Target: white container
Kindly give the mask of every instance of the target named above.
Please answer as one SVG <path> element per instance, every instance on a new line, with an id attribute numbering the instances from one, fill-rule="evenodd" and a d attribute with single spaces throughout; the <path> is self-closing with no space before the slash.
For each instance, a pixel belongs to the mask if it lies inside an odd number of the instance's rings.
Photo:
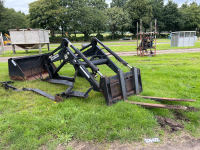
<path id="1" fill-rule="evenodd" d="M 49 43 L 49 30 L 39 29 L 32 29 L 28 30 L 26 29 L 18 29 L 20 30 L 13 29 L 9 29 L 9 32 L 11 40 L 11 44 L 36 44 Z"/>
<path id="2" fill-rule="evenodd" d="M 171 39 L 171 47 L 175 47 L 173 46 L 178 47 L 189 46 L 193 46 L 195 45 L 196 37 L 196 31 L 179 31 L 175 32 L 172 32 Z"/>
<path id="3" fill-rule="evenodd" d="M 49 30 L 39 29 L 9 29 L 10 39 L 11 37 L 11 43 L 14 55 L 16 53 L 15 50 L 15 45 L 16 45 L 22 48 L 27 50 L 34 49 L 39 49 L 39 52 L 42 53 L 40 48 L 46 44 L 47 44 L 48 48 L 48 51 L 50 51 L 49 44 Z"/>

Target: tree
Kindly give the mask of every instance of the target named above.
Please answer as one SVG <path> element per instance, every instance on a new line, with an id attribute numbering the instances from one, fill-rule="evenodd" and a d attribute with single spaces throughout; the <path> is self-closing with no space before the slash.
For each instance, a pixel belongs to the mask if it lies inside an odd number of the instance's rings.
<path id="1" fill-rule="evenodd" d="M 54 37 L 54 31 L 60 27 L 63 23 L 63 18 L 67 17 L 66 16 L 66 8 L 60 6 L 60 4 L 58 0 L 40 0 L 33 2 L 29 4 L 30 22 L 31 26 L 35 28 L 38 27 L 45 29 L 50 29 L 52 37 L 53 35 Z"/>
<path id="2" fill-rule="evenodd" d="M 189 6 L 187 3 L 187 2 L 183 4 L 182 5 L 180 9 L 180 12 L 183 16 L 183 20 L 185 21 L 182 30 L 187 30 L 191 31 L 192 30 L 196 30 L 196 28 L 200 28 L 200 15 L 199 17 L 200 11 L 200 6 L 197 6 L 199 5 L 195 2 L 192 2 Z"/>
<path id="3" fill-rule="evenodd" d="M 171 0 L 169 0 L 167 4 L 164 6 L 163 11 L 163 22 L 165 25 L 165 30 L 168 31 L 176 31 L 180 29 L 184 24 L 184 19 L 183 21 L 182 16 L 178 8 L 178 5 Z"/>
<path id="4" fill-rule="evenodd" d="M 73 31 L 76 38 L 76 33 L 78 24 L 77 24 L 79 19 L 79 15 L 77 14 L 79 14 L 77 10 L 80 8 L 84 7 L 84 0 L 60 0 L 60 6 L 67 8 L 67 17 L 66 17 L 68 21 L 65 21 L 69 23 L 67 24 L 65 24 L 65 28 L 68 28 L 68 30 Z"/>
<path id="5" fill-rule="evenodd" d="M 128 0 L 112 0 L 112 2 L 110 4 L 111 7 L 116 7 L 114 6 L 118 7 L 123 8 L 126 4 Z"/>
<path id="6" fill-rule="evenodd" d="M 100 31 L 105 31 L 106 29 L 107 21 L 106 23 L 107 17 L 105 11 L 107 9 L 108 5 L 105 1 L 106 0 L 95 0 L 91 1 L 91 6 L 94 7 L 94 8 L 96 12 L 96 14 L 94 22 L 93 26 L 94 25 L 92 30 L 94 31 L 92 32 L 98 32 L 96 33 L 100 34 Z"/>
<path id="7" fill-rule="evenodd" d="M 132 24 L 129 30 L 130 32 L 135 33 L 136 33 L 136 30 L 137 22 L 139 22 L 141 18 L 142 19 L 143 25 L 145 28 L 149 27 L 149 22 L 151 21 L 152 15 L 152 6 L 150 4 L 149 0 L 129 0 L 125 6 L 125 8 L 128 12 L 130 16 L 131 20 L 131 24 Z"/>
<path id="8" fill-rule="evenodd" d="M 4 33 L 8 33 L 8 29 L 15 29 L 16 27 L 19 28 L 27 28 L 26 19 L 26 18 L 25 14 L 20 11 L 16 12 L 14 9 L 4 8 L 4 10 L 1 18 L 0 25 L 0 31 Z"/>
<path id="9" fill-rule="evenodd" d="M 127 28 L 128 29 L 131 25 L 131 21 L 129 13 L 125 10 L 123 10 L 123 14 L 122 21 L 120 23 L 120 29 L 119 29 L 121 32 L 122 37 L 124 33 L 124 30 L 125 32 Z"/>
<path id="10" fill-rule="evenodd" d="M 96 9 L 101 11 L 105 11 L 106 8 L 107 10 L 108 5 L 105 0 L 91 0 L 91 4 L 89 6 L 95 7 Z"/>
<path id="11" fill-rule="evenodd" d="M 2 19 L 2 17 L 4 9 L 3 1 L 0 1 L 0 22 Z"/>
<path id="12" fill-rule="evenodd" d="M 153 18 L 152 16 L 152 21 L 155 19 L 157 19 L 157 29 L 159 33 L 165 29 L 165 25 L 163 21 L 164 21 L 163 18 L 164 4 L 164 0 L 150 0 L 150 3 L 152 7 L 152 12 Z"/>
<path id="13" fill-rule="evenodd" d="M 90 34 L 96 30 L 100 31 L 98 30 L 103 27 L 101 26 L 98 27 L 98 26 L 102 21 L 106 21 L 101 19 L 105 18 L 104 17 L 104 13 L 103 12 L 98 10 L 93 7 L 83 7 L 77 10 L 78 14 L 78 16 L 77 14 L 78 22 L 76 22 L 77 26 L 77 30 L 84 34 L 85 40 L 87 40 Z"/>
<path id="14" fill-rule="evenodd" d="M 30 22 L 30 14 L 27 14 L 25 17 L 25 19 L 27 27 L 31 28 L 29 27 L 31 27 Z"/>
<path id="15" fill-rule="evenodd" d="M 114 41 L 114 36 L 115 32 L 119 30 L 124 26 L 128 26 L 129 24 L 129 16 L 127 12 L 123 11 L 123 9 L 115 6 L 116 7 L 108 8 L 106 11 L 106 13 L 108 17 L 108 22 L 107 22 L 109 30 L 112 32 L 112 38 Z"/>
<path id="16" fill-rule="evenodd" d="M 105 21 L 106 17 L 105 16 L 104 11 L 107 7 L 108 6 L 105 2 L 105 0 L 62 0 L 64 1 L 61 0 L 64 7 L 67 7 L 68 9 L 67 13 L 69 17 L 69 28 L 74 31 L 75 37 L 76 35 L 76 31 L 78 31 L 84 34 L 85 40 L 87 40 L 90 34 L 95 31 L 100 32 L 100 31 L 105 29 Z"/>
<path id="17" fill-rule="evenodd" d="M 111 7 L 115 7 L 115 6 L 123 9 L 124 13 L 127 14 L 128 13 L 124 8 L 128 0 L 112 0 L 112 2 L 110 4 Z M 131 23 L 129 15 L 125 15 L 123 18 L 123 21 L 121 22 L 121 26 L 120 30 L 123 37 L 124 30 L 128 29 L 126 28 L 129 27 Z M 128 20 L 129 20 L 129 22 L 125 22 Z"/>
<path id="18" fill-rule="evenodd" d="M 107 18 L 106 13 L 107 12 L 103 11 L 96 10 L 95 14 L 94 23 L 93 21 L 92 31 L 94 32 L 98 32 L 96 33 L 100 34 L 100 31 L 105 31 L 107 28 Z"/>
<path id="19" fill-rule="evenodd" d="M 82 7 L 84 6 L 83 3 L 84 0 L 59 0 L 60 6 L 65 7 L 63 8 L 67 8 L 66 15 L 64 19 L 64 23 L 65 22 L 63 27 L 69 31 L 73 31 L 76 38 L 77 25 L 78 19 L 78 17 L 77 19 L 78 15 L 77 9 Z"/>

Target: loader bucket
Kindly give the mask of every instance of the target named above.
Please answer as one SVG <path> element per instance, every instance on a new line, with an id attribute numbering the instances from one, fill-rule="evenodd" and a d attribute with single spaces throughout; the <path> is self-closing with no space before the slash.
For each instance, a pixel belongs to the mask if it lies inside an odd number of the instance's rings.
<path id="1" fill-rule="evenodd" d="M 114 76 L 109 77 L 103 76 L 100 79 L 100 83 L 101 91 L 103 94 L 105 98 L 107 105 L 110 106 L 115 103 L 121 100 L 122 99 L 127 100 L 127 96 L 134 95 L 134 94 L 138 95 L 143 90 L 142 88 L 142 84 L 141 79 L 140 70 L 135 67 L 136 68 L 132 68 L 130 72 L 123 73 L 123 71 L 122 70 L 118 71 L 118 74 Z"/>
<path id="2" fill-rule="evenodd" d="M 34 77 L 38 78 L 38 76 L 40 76 L 44 77 L 48 76 L 48 73 L 46 69 L 43 61 L 42 58 L 43 55 L 33 55 L 35 56 L 30 56 L 14 58 L 10 58 L 8 61 L 9 71 L 9 75 L 11 79 L 16 80 L 21 80 L 19 81 L 26 80 L 31 80 L 35 79 Z"/>

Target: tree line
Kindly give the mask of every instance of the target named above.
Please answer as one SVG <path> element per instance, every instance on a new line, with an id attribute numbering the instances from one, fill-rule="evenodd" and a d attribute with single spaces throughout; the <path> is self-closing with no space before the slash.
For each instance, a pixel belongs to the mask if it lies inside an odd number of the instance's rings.
<path id="1" fill-rule="evenodd" d="M 164 4 L 164 0 L 112 0 L 109 7 L 105 0 L 38 0 L 29 4 L 29 14 L 27 15 L 21 12 L 17 12 L 12 9 L 4 8 L 2 0 L 0 3 L 0 32 L 7 32 L 7 30 L 15 27 L 22 28 L 30 27 L 31 28 L 39 28 L 48 29 L 51 31 L 51 35 L 54 37 L 55 31 L 62 30 L 62 36 L 66 32 L 73 32 L 75 36 L 77 32 L 84 34 L 85 39 L 87 39 L 91 33 L 98 33 L 99 36 L 101 32 L 110 31 L 113 39 L 118 30 L 123 35 L 124 31 L 128 31 L 135 34 L 136 32 L 137 23 L 142 19 L 144 28 L 148 30 L 151 20 L 154 24 L 154 20 L 157 19 L 157 29 L 159 33 L 163 31 L 199 30 L 200 26 L 200 5 L 195 1 L 189 4 L 186 0 L 179 8 L 177 3 L 173 2 L 173 0 L 169 0 L 165 6 Z"/>
<path id="2" fill-rule="evenodd" d="M 0 32 L 4 33 L 8 33 L 8 29 L 15 29 L 16 27 L 21 28 L 27 28 L 27 27 L 28 19 L 27 21 L 26 16 L 23 12 L 19 11 L 17 12 L 12 8 L 5 8 L 3 4 L 3 1 L 0 0 Z"/>

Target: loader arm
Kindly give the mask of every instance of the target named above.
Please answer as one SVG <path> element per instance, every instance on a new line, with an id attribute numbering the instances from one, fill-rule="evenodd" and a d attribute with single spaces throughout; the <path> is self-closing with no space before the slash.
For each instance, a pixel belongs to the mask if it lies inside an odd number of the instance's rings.
<path id="1" fill-rule="evenodd" d="M 135 67 L 128 66 L 130 65 L 120 57 L 96 38 L 93 38 L 90 44 L 80 50 L 73 45 L 67 38 L 63 38 L 60 46 L 51 52 L 50 53 L 34 56 L 29 56 L 25 59 L 21 58 L 16 59 L 14 58 L 9 60 L 10 73 L 11 78 L 17 78 L 21 80 L 25 80 L 29 79 L 27 75 L 41 78 L 42 80 L 44 73 L 46 76 L 47 72 L 49 77 L 48 77 L 47 81 L 53 83 L 62 83 L 69 86 L 64 93 L 60 94 L 61 96 L 68 97 L 81 96 L 85 98 L 91 89 L 98 92 L 102 92 L 108 105 L 111 105 L 122 99 L 126 101 L 128 96 L 142 92 L 142 85 L 140 73 L 140 70 Z M 75 82 L 75 80 L 77 73 L 83 77 L 89 82 L 91 86 L 86 92 L 86 94 L 82 92 L 72 91 L 73 86 L 72 82 Z M 130 71 L 125 73 L 115 64 L 97 44 L 98 43 L 105 48 L 104 49 L 116 58 L 120 62 L 125 66 L 129 67 Z M 61 76 L 59 73 L 60 69 L 65 67 L 67 71 L 67 64 L 71 64 L 75 69 L 75 73 L 74 77 Z M 114 71 L 116 75 L 108 77 L 102 74 L 99 70 L 98 65 L 106 65 Z M 58 61 L 62 61 L 59 66 L 55 67 L 54 62 Z M 95 76 L 100 75 L 100 81 L 95 80 Z M 91 68 L 92 72 L 93 73 L 89 72 L 87 68 Z M 11 71 L 15 69 L 17 71 Z"/>

